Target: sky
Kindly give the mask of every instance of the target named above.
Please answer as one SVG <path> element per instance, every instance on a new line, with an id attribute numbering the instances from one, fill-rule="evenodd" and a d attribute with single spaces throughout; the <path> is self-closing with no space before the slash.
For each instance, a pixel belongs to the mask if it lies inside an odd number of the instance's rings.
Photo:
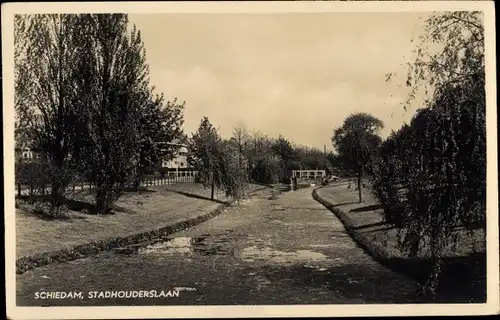
<path id="1" fill-rule="evenodd" d="M 203 116 L 207 116 L 225 138 L 230 136 L 234 128 L 242 125 L 251 132 L 258 131 L 274 137 L 280 134 L 299 145 L 332 149 L 331 137 L 335 128 L 342 125 L 345 118 L 352 113 L 367 112 L 382 120 L 386 124 L 381 136 L 387 136 L 392 129 L 397 129 L 414 114 L 417 104 L 405 112 L 402 105 L 408 96 L 408 89 L 404 86 L 407 69 L 406 63 L 411 62 L 416 43 L 411 41 L 422 32 L 423 22 L 429 13 L 404 12 L 382 13 L 292 13 L 270 14 L 163 14 L 129 15 L 129 21 L 139 29 L 145 45 L 151 83 L 169 99 L 175 97 L 186 102 L 184 114 L 184 131 L 190 136 L 197 128 Z M 389 82 L 385 80 L 388 72 L 395 73 Z"/>

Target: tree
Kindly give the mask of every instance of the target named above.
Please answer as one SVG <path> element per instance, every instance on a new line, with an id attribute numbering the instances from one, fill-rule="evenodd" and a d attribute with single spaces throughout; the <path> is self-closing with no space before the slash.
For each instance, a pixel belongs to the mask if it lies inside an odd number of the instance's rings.
<path id="1" fill-rule="evenodd" d="M 272 155 L 268 155 L 264 154 L 259 157 L 256 161 L 255 165 L 252 170 L 252 178 L 256 181 L 262 183 L 269 184 L 273 184 L 278 183 L 281 171 L 281 167 L 280 160 L 276 156 Z"/>
<path id="2" fill-rule="evenodd" d="M 420 38 L 420 43 L 415 50 L 417 57 L 409 66 L 407 84 L 411 89 L 408 102 L 412 101 L 419 90 L 426 92 L 425 109 L 418 112 L 407 129 L 394 141 L 399 141 L 398 151 L 383 150 L 379 152 L 398 165 L 393 167 L 400 170 L 403 183 L 407 191 L 407 211 L 403 215 L 400 237 L 401 248 L 414 256 L 425 243 L 429 243 L 432 267 L 424 288 L 431 296 L 435 295 L 442 271 L 445 249 L 457 246 L 458 238 L 457 227 L 462 226 L 473 234 L 474 228 L 485 229 L 486 213 L 486 151 L 484 30 L 481 12 L 460 11 L 456 12 L 436 13 L 425 22 L 425 32 Z M 440 50 L 432 52 L 428 50 L 429 44 L 438 45 Z"/>
<path id="3" fill-rule="evenodd" d="M 485 230 L 486 198 L 486 119 L 484 41 L 483 17 L 481 12 L 465 11 L 437 14 L 426 20 L 426 32 L 421 38 L 422 43 L 417 48 L 417 60 L 409 66 L 408 84 L 414 90 L 430 87 L 433 93 L 427 101 L 428 105 L 435 113 L 436 125 L 433 129 L 432 150 L 427 149 L 424 155 L 429 155 L 434 168 L 431 172 L 435 193 L 432 198 L 432 205 L 417 225 L 427 231 L 431 241 L 431 251 L 433 270 L 426 285 L 432 295 L 437 289 L 443 262 L 442 251 L 450 242 L 456 245 L 457 241 L 455 227 L 459 221 L 467 225 L 475 225 Z M 442 51 L 435 53 L 431 53 L 424 49 L 423 41 L 442 44 Z"/>
<path id="4" fill-rule="evenodd" d="M 422 90 L 427 94 L 426 104 L 432 103 L 435 96 L 440 95 L 440 91 L 449 86 L 473 79 L 477 80 L 484 85 L 484 32 L 482 12 L 464 11 L 433 14 L 425 23 L 425 31 L 419 38 L 420 43 L 414 51 L 416 58 L 413 63 L 408 63 L 408 71 L 406 84 L 412 89 L 407 102 L 413 100 L 417 91 Z M 428 50 L 429 44 L 439 45 L 441 50 L 434 52 Z"/>
<path id="5" fill-rule="evenodd" d="M 326 156 L 327 165 L 330 167 L 330 170 L 332 174 L 341 175 L 344 170 L 342 162 L 339 155 L 338 154 L 333 152 L 329 152 Z"/>
<path id="6" fill-rule="evenodd" d="M 240 125 L 234 128 L 232 137 L 230 140 L 231 145 L 235 146 L 238 161 L 238 165 L 239 171 L 248 173 L 247 167 L 248 167 L 247 157 L 248 153 L 249 140 L 250 138 L 247 130 L 244 125 Z"/>
<path id="7" fill-rule="evenodd" d="M 272 150 L 275 156 L 280 160 L 281 165 L 281 169 L 280 180 L 285 179 L 292 174 L 290 171 L 296 169 L 300 169 L 300 164 L 297 150 L 294 147 L 290 141 L 280 135 L 272 144 Z"/>
<path id="8" fill-rule="evenodd" d="M 198 171 L 199 178 L 205 186 L 211 186 L 211 198 L 213 201 L 215 189 L 221 187 L 223 183 L 223 175 L 221 163 L 222 153 L 222 142 L 216 128 L 212 125 L 207 117 L 204 117 L 201 122 L 197 131 L 192 136 L 190 143 L 190 161 Z"/>
<path id="9" fill-rule="evenodd" d="M 95 187 L 96 212 L 105 214 L 111 211 L 113 203 L 120 197 L 124 186 L 133 179 L 135 170 L 140 161 L 137 157 L 143 144 L 141 144 L 141 115 L 145 104 L 150 103 L 148 95 L 148 74 L 143 45 L 139 34 L 134 27 L 129 37 L 127 29 L 128 25 L 127 15 L 119 14 L 80 15 L 77 31 L 80 43 L 79 59 L 75 61 L 79 72 L 78 96 L 76 117 L 78 118 L 78 142 L 75 146 L 75 157 L 80 165 L 80 171 L 87 176 Z"/>
<path id="10" fill-rule="evenodd" d="M 264 154 L 272 154 L 271 147 L 271 139 L 270 139 L 262 133 L 257 131 L 253 131 L 249 136 L 247 155 L 248 160 L 249 164 L 249 173 L 251 177 L 257 181 L 262 183 L 262 181 L 258 180 L 255 175 L 257 164 Z"/>
<path id="11" fill-rule="evenodd" d="M 377 133 L 383 128 L 383 122 L 369 114 L 363 113 L 353 114 L 346 118 L 342 126 L 334 130 L 334 134 L 332 138 L 333 146 L 335 147 L 345 166 L 357 173 L 357 180 L 359 196 L 359 202 L 362 202 L 361 181 L 363 175 L 363 171 L 370 162 L 373 154 L 380 143 L 381 139 Z"/>
<path id="12" fill-rule="evenodd" d="M 16 138 L 23 138 L 32 142 L 31 147 L 37 149 L 48 162 L 51 191 L 51 213 L 57 215 L 63 202 L 63 194 L 72 176 L 72 168 L 71 151 L 75 142 L 74 120 L 74 104 L 78 98 L 75 94 L 77 83 L 77 72 L 74 64 L 79 43 L 79 38 L 75 37 L 76 23 L 76 15 L 58 14 L 42 14 L 38 15 L 16 15 L 15 22 L 15 105 L 18 123 L 16 133 Z"/>
<path id="13" fill-rule="evenodd" d="M 246 170 L 240 167 L 239 159 L 238 155 L 239 151 L 232 141 L 223 140 L 220 136 L 216 128 L 212 125 L 206 116 L 201 121 L 199 128 L 192 136 L 190 140 L 190 152 L 189 161 L 198 171 L 198 177 L 204 185 L 211 187 L 211 198 L 213 201 L 215 189 L 221 189 L 225 191 L 226 195 L 238 200 L 244 197 L 245 187 L 248 180 Z"/>
<path id="14" fill-rule="evenodd" d="M 244 197 L 245 193 L 245 188 L 248 182 L 248 172 L 242 161 L 242 151 L 240 148 L 241 144 L 237 145 L 234 145 L 234 139 L 229 139 L 231 140 L 222 141 L 221 147 L 222 147 L 221 153 L 222 157 L 219 160 L 222 173 L 222 184 L 225 189 L 227 195 L 238 201 Z"/>
<path id="15" fill-rule="evenodd" d="M 137 156 L 137 165 L 134 184 L 136 191 L 146 173 L 151 171 L 156 167 L 164 160 L 172 160 L 175 154 L 175 148 L 168 143 L 177 138 L 181 138 L 182 132 L 184 102 L 179 104 L 176 99 L 169 101 L 165 104 L 163 95 L 156 95 L 153 99 L 151 92 L 138 112 L 140 143 Z"/>
<path id="16" fill-rule="evenodd" d="M 297 147 L 296 150 L 302 168 L 308 170 L 306 169 L 313 170 L 330 170 L 328 162 L 327 164 L 326 156 L 325 152 L 320 150 L 316 148 L 312 148 L 303 146 L 301 147 Z"/>

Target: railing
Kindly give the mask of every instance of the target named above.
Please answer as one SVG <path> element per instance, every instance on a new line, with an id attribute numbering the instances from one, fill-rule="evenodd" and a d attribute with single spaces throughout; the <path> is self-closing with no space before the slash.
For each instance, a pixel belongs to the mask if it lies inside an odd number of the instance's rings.
<path id="1" fill-rule="evenodd" d="M 177 172 L 169 172 L 164 175 L 147 175 L 140 184 L 140 187 L 149 187 L 169 185 L 180 183 L 194 183 L 198 171 L 179 171 Z M 49 185 L 40 186 L 18 183 L 16 185 L 16 195 L 19 196 L 23 195 L 26 196 L 43 195 L 50 194 L 51 188 Z M 86 181 L 75 181 L 67 187 L 67 192 L 73 192 L 85 190 L 93 191 L 94 186 Z"/>

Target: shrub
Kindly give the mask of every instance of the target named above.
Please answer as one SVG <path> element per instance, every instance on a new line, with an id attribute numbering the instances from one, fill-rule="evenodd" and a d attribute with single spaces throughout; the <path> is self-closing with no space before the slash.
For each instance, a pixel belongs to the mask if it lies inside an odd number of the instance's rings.
<path id="1" fill-rule="evenodd" d="M 265 156 L 258 160 L 255 167 L 252 171 L 252 178 L 257 182 L 267 184 L 273 184 L 278 182 L 280 177 L 281 169 L 280 164 L 278 159 L 274 157 L 267 157 Z"/>

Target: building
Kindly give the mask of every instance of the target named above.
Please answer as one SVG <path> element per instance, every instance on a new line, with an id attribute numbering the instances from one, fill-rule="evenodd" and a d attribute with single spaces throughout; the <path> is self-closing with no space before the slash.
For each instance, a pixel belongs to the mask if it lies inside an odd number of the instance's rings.
<path id="1" fill-rule="evenodd" d="M 173 141 L 166 144 L 169 146 L 175 147 L 174 157 L 170 160 L 162 160 L 162 168 L 173 169 L 177 170 L 182 169 L 186 169 L 191 168 L 187 160 L 189 150 L 187 144 L 182 143 L 177 139 Z"/>
<path id="2" fill-rule="evenodd" d="M 21 143 L 17 141 L 15 143 L 15 161 L 31 162 L 35 160 L 40 158 L 40 154 L 33 148 L 27 143 Z"/>

